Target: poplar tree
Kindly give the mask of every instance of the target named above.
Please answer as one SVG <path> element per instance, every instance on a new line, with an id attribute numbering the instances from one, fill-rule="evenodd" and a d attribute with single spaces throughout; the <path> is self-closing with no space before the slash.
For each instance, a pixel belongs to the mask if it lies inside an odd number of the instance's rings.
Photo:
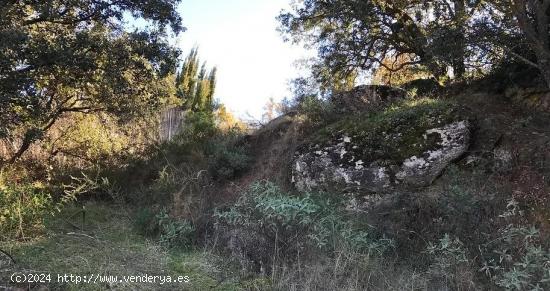
<path id="1" fill-rule="evenodd" d="M 178 95 L 183 101 L 184 109 L 195 111 L 213 111 L 214 103 L 213 97 L 215 92 L 216 82 L 216 66 L 209 71 L 208 70 L 206 62 L 203 62 L 201 66 L 197 48 L 193 48 L 189 54 L 185 59 L 183 63 L 182 68 L 176 79 Z"/>

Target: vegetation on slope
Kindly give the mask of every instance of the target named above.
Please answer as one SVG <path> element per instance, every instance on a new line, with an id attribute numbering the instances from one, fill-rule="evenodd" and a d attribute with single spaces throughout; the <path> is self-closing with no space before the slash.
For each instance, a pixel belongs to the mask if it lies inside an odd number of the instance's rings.
<path id="1" fill-rule="evenodd" d="M 424 1 L 304 0 L 280 16 L 283 33 L 297 41 L 305 40 L 320 53 L 310 68 L 313 78 L 294 80 L 296 95 L 286 105 L 268 104 L 266 116 L 273 117 L 276 107 L 288 113 L 249 136 L 246 128 L 214 100 L 217 73 L 200 62 L 196 48 L 180 63 L 180 52 L 168 40 L 183 29 L 175 0 L 4 1 L 0 6 L 0 274 L 0 288 L 83 290 L 126 289 L 174 290 L 174 286 L 123 282 L 92 284 L 18 284 L 9 279 L 14 272 L 86 275 L 155 275 L 188 276 L 190 281 L 177 289 L 200 290 L 474 290 L 483 289 L 550 290 L 550 184 L 548 111 L 550 78 L 550 43 L 548 39 L 549 1 Z M 371 194 L 299 193 L 287 185 L 290 159 L 302 142 L 322 144 L 346 134 L 358 142 L 356 156 L 366 159 L 401 160 L 433 146 L 434 140 L 422 137 L 426 130 L 469 118 L 477 118 L 472 147 L 430 187 L 403 189 L 384 195 Z M 330 97 L 349 89 L 364 75 L 374 76 L 375 81 L 402 86 L 413 98 L 355 115 L 343 116 Z M 147 29 L 128 32 L 123 19 L 129 15 L 146 21 Z M 163 140 L 158 130 L 167 114 L 177 131 Z"/>

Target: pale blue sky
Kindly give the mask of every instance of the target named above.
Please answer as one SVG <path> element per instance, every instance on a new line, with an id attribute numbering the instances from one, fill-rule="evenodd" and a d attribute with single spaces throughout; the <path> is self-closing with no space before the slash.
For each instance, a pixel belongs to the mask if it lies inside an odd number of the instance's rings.
<path id="1" fill-rule="evenodd" d="M 278 100 L 289 95 L 288 88 L 288 81 L 299 74 L 294 65 L 296 60 L 307 57 L 306 51 L 298 46 L 283 42 L 282 38 L 276 30 L 278 23 L 275 18 L 283 8 L 288 8 L 290 0 L 184 0 L 179 8 L 184 24 L 187 28 L 186 32 L 182 33 L 176 44 L 183 50 L 185 56 L 193 46 L 198 45 L 201 59 L 207 61 L 209 65 L 218 67 L 218 83 L 215 97 L 223 103 L 232 111 L 242 118 L 247 112 L 257 118 L 261 116 L 264 106 L 270 97 Z"/>

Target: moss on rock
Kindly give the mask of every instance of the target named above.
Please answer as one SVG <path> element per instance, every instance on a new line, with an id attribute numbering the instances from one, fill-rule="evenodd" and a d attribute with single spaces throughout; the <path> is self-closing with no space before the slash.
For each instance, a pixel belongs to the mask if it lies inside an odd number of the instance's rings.
<path id="1" fill-rule="evenodd" d="M 434 149 L 440 141 L 439 135 L 424 135 L 427 130 L 440 127 L 455 122 L 470 119 L 466 110 L 456 104 L 442 100 L 424 98 L 416 100 L 408 100 L 395 104 L 384 111 L 350 116 L 327 126 L 312 135 L 311 142 L 315 147 L 321 148 L 341 140 L 344 136 L 349 138 L 352 142 L 346 144 L 346 155 L 351 158 L 372 161 L 378 160 L 384 163 L 395 163 L 428 150 Z"/>
<path id="2" fill-rule="evenodd" d="M 299 190 L 321 189 L 326 190 L 343 189 L 347 191 L 364 190 L 375 192 L 384 191 L 397 184 L 403 183 L 415 186 L 424 186 L 430 184 L 451 161 L 459 157 L 467 150 L 470 140 L 470 117 L 467 111 L 456 104 L 441 100 L 429 99 L 418 99 L 416 100 L 405 100 L 389 106 L 383 111 L 351 115 L 327 126 L 312 134 L 308 143 L 297 151 L 294 161 L 292 181 Z"/>

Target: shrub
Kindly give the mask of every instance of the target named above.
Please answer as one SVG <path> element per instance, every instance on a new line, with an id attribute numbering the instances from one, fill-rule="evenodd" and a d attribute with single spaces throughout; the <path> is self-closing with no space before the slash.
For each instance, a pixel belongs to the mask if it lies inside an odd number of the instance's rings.
<path id="1" fill-rule="evenodd" d="M 466 249 L 461 241 L 457 238 L 451 238 L 447 233 L 445 236 L 436 243 L 430 243 L 427 248 L 426 252 L 431 260 L 432 262 L 428 269 L 428 274 L 438 280 L 442 280 L 445 285 L 455 290 L 469 289 L 470 286 L 473 285 L 471 269 L 471 263 L 467 256 Z"/>
<path id="2" fill-rule="evenodd" d="M 297 196 L 292 196 L 284 192 L 274 184 L 270 182 L 265 181 L 255 183 L 250 186 L 249 190 L 244 193 L 233 207 L 224 212 L 216 211 L 215 216 L 219 221 L 233 226 L 250 228 L 263 234 L 273 240 L 277 239 L 283 242 L 287 242 L 294 236 L 304 233 L 308 227 L 312 225 L 314 217 L 318 210 L 319 206 L 315 204 L 309 195 L 301 197 Z"/>
<path id="3" fill-rule="evenodd" d="M 0 240 L 15 239 L 25 239 L 35 235 L 43 229 L 44 216 L 54 213 L 56 206 L 50 194 L 45 191 L 39 184 L 9 184 L 7 185 L 0 185 Z"/>
<path id="4" fill-rule="evenodd" d="M 486 255 L 484 264 L 481 270 L 492 279 L 497 286 L 510 290 L 550 290 L 550 249 L 545 248 L 542 244 L 539 231 L 533 227 L 518 227 L 510 225 L 500 230 L 500 237 L 484 245 Z"/>
<path id="5" fill-rule="evenodd" d="M 187 248 L 191 247 L 192 243 L 194 242 L 195 234 L 194 235 L 195 230 L 193 226 L 189 221 L 176 219 L 171 217 L 166 210 L 163 210 L 155 216 L 157 220 L 160 233 L 159 239 L 161 243 L 171 248 Z"/>
<path id="6" fill-rule="evenodd" d="M 294 248 L 309 246 L 328 251 L 332 251 L 343 246 L 352 249 L 365 252 L 383 253 L 393 242 L 388 239 L 377 239 L 368 231 L 359 229 L 350 218 L 346 217 L 340 200 L 325 193 L 311 193 L 299 196 L 284 192 L 276 185 L 267 181 L 255 182 L 240 198 L 236 204 L 227 211 L 216 211 L 215 216 L 220 223 L 224 223 L 235 227 L 243 227 L 255 230 L 274 241 L 279 241 L 283 245 Z M 296 242 L 290 245 L 289 242 Z"/>
<path id="7" fill-rule="evenodd" d="M 134 223 L 134 226 L 138 233 L 145 236 L 156 238 L 163 245 L 169 248 L 179 248 L 186 249 L 191 247 L 195 241 L 195 228 L 192 223 L 185 219 L 180 219 L 172 217 L 166 209 L 161 209 L 160 211 L 149 208 L 142 208 L 136 212 Z"/>
<path id="8" fill-rule="evenodd" d="M 152 237 L 158 235 L 159 231 L 159 226 L 156 218 L 157 214 L 156 212 L 149 208 L 140 208 L 136 213 L 134 224 L 136 231 L 140 234 L 146 236 Z"/>
<path id="9" fill-rule="evenodd" d="M 305 96 L 298 105 L 298 111 L 306 116 L 313 125 L 324 124 L 334 119 L 336 115 L 334 106 L 332 102 L 325 100 L 319 98 L 315 96 Z"/>
<path id="10" fill-rule="evenodd" d="M 205 147 L 205 155 L 207 156 L 209 173 L 216 180 L 225 180 L 234 178 L 249 167 L 252 159 L 248 153 L 248 149 L 246 145 L 240 142 L 242 138 L 242 134 L 237 130 L 231 130 L 227 132 L 218 134 L 209 140 Z"/>
<path id="11" fill-rule="evenodd" d="M 176 142 L 183 144 L 188 144 L 203 145 L 213 136 L 218 132 L 218 128 L 217 128 L 214 114 L 212 112 L 204 111 L 200 111 L 196 112 L 190 111 L 186 113 L 184 122 L 183 127 L 181 131 L 176 138 Z"/>
<path id="12" fill-rule="evenodd" d="M 401 85 L 400 87 L 407 91 L 411 97 L 421 97 L 434 96 L 441 91 L 443 87 L 434 79 L 420 79 L 412 80 Z"/>
<path id="13" fill-rule="evenodd" d="M 44 227 L 44 217 L 61 211 L 63 207 L 75 201 L 81 195 L 97 189 L 101 186 L 105 186 L 106 180 L 98 182 L 98 178 L 94 180 L 83 174 L 81 178 L 71 176 L 71 182 L 59 188 L 62 193 L 57 195 L 53 195 L 54 191 L 48 191 L 54 187 L 46 188 L 41 182 L 31 182 L 27 180 L 16 178 L 14 182 L 7 182 L 4 172 L 0 172 L 0 240 L 15 239 L 27 239 L 39 234 Z M 15 173 L 9 174 L 17 176 Z"/>

